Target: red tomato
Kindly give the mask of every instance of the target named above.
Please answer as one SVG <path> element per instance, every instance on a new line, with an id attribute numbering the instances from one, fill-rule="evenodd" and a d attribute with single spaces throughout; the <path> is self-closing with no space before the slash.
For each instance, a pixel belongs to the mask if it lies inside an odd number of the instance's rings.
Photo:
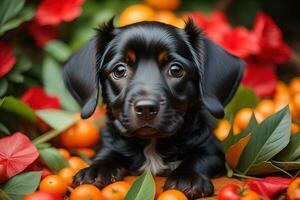
<path id="1" fill-rule="evenodd" d="M 260 198 L 258 194 L 251 190 L 246 188 L 240 188 L 238 185 L 230 184 L 221 189 L 218 194 L 218 200 L 260 200 Z"/>
<path id="2" fill-rule="evenodd" d="M 53 194 L 45 192 L 39 191 L 32 193 L 27 195 L 22 198 L 22 200 L 63 200 L 61 199 L 63 198 L 58 195 Z"/>

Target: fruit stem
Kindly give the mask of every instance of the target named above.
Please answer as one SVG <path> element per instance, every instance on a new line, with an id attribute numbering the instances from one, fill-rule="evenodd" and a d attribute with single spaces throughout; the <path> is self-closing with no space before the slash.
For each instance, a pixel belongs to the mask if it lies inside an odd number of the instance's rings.
<path id="1" fill-rule="evenodd" d="M 235 176 L 239 178 L 246 179 L 251 179 L 260 180 L 261 178 L 254 177 L 240 174 L 236 173 L 233 173 L 233 176 Z"/>

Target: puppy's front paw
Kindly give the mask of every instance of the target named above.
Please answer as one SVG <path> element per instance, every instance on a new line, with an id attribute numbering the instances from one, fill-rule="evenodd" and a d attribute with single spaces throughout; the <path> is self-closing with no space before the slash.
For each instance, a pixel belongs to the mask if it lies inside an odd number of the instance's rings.
<path id="1" fill-rule="evenodd" d="M 96 185 L 100 189 L 114 182 L 122 180 L 124 172 L 123 168 L 109 165 L 97 164 L 92 164 L 91 166 L 80 171 L 74 176 L 73 182 L 73 186 L 75 186 L 86 183 L 92 184 Z"/>
<path id="2" fill-rule="evenodd" d="M 202 174 L 194 172 L 187 172 L 185 173 L 181 172 L 177 172 L 176 170 L 172 172 L 172 173 L 167 179 L 167 180 L 164 186 L 164 190 L 171 189 L 178 189 L 184 193 L 188 198 L 189 199 L 194 199 L 207 196 L 211 196 L 214 192 L 214 188 L 212 183 L 208 177 Z"/>

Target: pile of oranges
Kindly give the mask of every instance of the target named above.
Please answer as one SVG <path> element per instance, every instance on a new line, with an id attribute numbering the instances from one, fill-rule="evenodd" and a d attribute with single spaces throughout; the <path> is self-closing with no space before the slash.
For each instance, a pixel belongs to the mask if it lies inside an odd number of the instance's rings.
<path id="1" fill-rule="evenodd" d="M 69 152 L 65 149 L 59 149 L 59 151 L 68 161 L 70 167 L 62 168 L 58 173 L 53 175 L 49 175 L 42 179 L 39 186 L 39 190 L 36 192 L 28 195 L 23 198 L 23 200 L 36 200 L 40 198 L 44 198 L 47 194 L 50 198 L 46 200 L 61 200 L 65 196 L 69 196 L 70 200 L 123 200 L 130 188 L 133 183 L 138 177 L 136 176 L 129 176 L 125 177 L 124 181 L 119 181 L 111 184 L 105 187 L 101 190 L 95 186 L 91 184 L 84 184 L 77 186 L 79 187 L 72 188 L 72 183 L 74 175 L 80 170 L 88 167 L 88 164 L 79 157 L 71 156 Z M 158 200 L 167 200 L 171 198 L 173 200 L 187 200 L 187 197 L 181 192 L 177 190 L 168 190 L 163 193 L 163 186 L 166 179 L 162 177 L 154 177 L 156 185 L 156 193 L 155 198 Z M 44 195 L 44 196 L 40 197 L 39 195 Z"/>
<path id="2" fill-rule="evenodd" d="M 127 7 L 121 14 L 119 20 L 119 21 L 120 26 L 123 26 L 131 24 L 142 21 L 157 21 L 172 25 L 181 28 L 185 27 L 184 26 L 184 20 L 181 18 L 177 17 L 174 13 L 174 11 L 178 8 L 180 4 L 180 0 L 145 0 L 145 4 L 138 4 Z"/>
<path id="3" fill-rule="evenodd" d="M 295 77 L 297 78 L 292 79 L 288 85 L 282 82 L 278 83 L 275 94 L 273 99 L 263 99 L 258 103 L 254 109 L 250 108 L 243 108 L 235 115 L 233 125 L 234 123 L 233 132 L 234 134 L 238 134 L 246 128 L 250 120 L 252 115 L 254 114 L 256 118 L 258 123 L 261 123 L 264 119 L 278 111 L 289 104 L 289 106 L 292 118 L 292 123 L 291 134 L 294 135 L 300 131 L 300 77 Z M 222 141 L 227 137 L 231 128 L 231 125 L 229 121 L 225 119 L 219 120 L 219 122 L 217 127 L 214 132 L 217 138 Z"/>

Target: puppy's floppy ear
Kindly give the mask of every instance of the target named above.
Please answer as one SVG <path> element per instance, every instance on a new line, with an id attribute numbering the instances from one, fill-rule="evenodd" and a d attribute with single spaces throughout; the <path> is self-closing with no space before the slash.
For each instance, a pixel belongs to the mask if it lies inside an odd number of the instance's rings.
<path id="1" fill-rule="evenodd" d="M 90 42 L 76 53 L 68 60 L 64 66 L 63 73 L 63 77 L 66 85 L 72 95 L 78 102 L 82 107 L 81 118 L 87 118 L 92 115 L 97 105 L 98 100 L 99 86 L 99 78 L 98 73 L 101 67 L 99 61 L 103 54 L 105 47 L 112 38 L 113 30 L 114 30 L 113 19 L 106 24 L 99 28 L 98 33 Z"/>
<path id="2" fill-rule="evenodd" d="M 210 113 L 214 116 L 218 118 L 224 118 L 224 107 L 227 105 L 234 95 L 238 87 L 243 75 L 244 67 L 244 62 L 236 56 L 232 55 L 216 44 L 205 37 L 200 29 L 194 25 L 193 21 L 190 18 L 186 25 L 185 30 L 188 35 L 190 43 L 193 47 L 196 53 L 194 54 L 196 64 L 198 69 L 200 81 L 200 92 L 203 103 Z"/>

